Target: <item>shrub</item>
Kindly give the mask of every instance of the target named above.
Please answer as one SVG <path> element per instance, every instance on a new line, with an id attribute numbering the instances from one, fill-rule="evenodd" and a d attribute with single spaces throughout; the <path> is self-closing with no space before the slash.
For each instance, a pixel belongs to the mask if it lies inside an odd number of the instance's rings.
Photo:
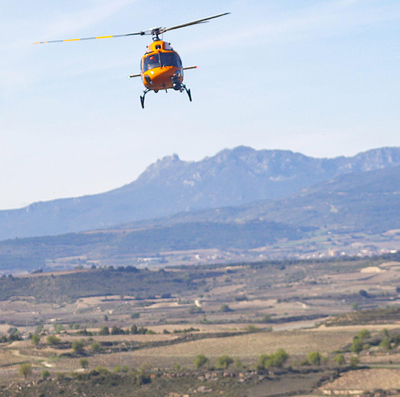
<path id="1" fill-rule="evenodd" d="M 221 312 L 227 312 L 234 311 L 226 304 L 222 304 L 220 308 Z"/>
<path id="2" fill-rule="evenodd" d="M 363 350 L 363 346 L 364 344 L 362 339 L 354 336 L 353 341 L 351 348 L 351 351 L 357 354 L 361 352 Z"/>
<path id="3" fill-rule="evenodd" d="M 73 323 L 69 325 L 70 329 L 74 330 L 78 330 L 80 328 L 80 324 L 78 323 Z"/>
<path id="4" fill-rule="evenodd" d="M 100 351 L 100 344 L 96 342 L 93 342 L 90 346 L 90 347 L 93 352 L 97 352 Z"/>
<path id="5" fill-rule="evenodd" d="M 235 358 L 234 361 L 234 367 L 237 369 L 242 369 L 244 367 L 240 359 L 239 358 Z"/>
<path id="6" fill-rule="evenodd" d="M 387 351 L 391 349 L 391 344 L 390 339 L 386 338 L 382 339 L 382 340 L 380 344 L 380 347 Z"/>
<path id="7" fill-rule="evenodd" d="M 271 361 L 269 366 L 276 367 L 282 367 L 283 365 L 289 357 L 289 354 L 283 349 L 279 349 L 276 353 L 272 354 L 271 357 L 270 361 Z"/>
<path id="8" fill-rule="evenodd" d="M 382 331 L 383 335 L 387 338 L 391 337 L 390 336 L 388 329 L 384 328 Z"/>
<path id="9" fill-rule="evenodd" d="M 84 343 L 82 341 L 76 340 L 72 342 L 72 348 L 76 353 L 80 354 L 84 353 Z"/>
<path id="10" fill-rule="evenodd" d="M 32 365 L 29 363 L 24 363 L 19 366 L 19 374 L 24 376 L 25 379 L 30 375 L 32 374 Z"/>
<path id="11" fill-rule="evenodd" d="M 43 372 L 42 370 L 41 377 L 42 379 L 46 379 L 50 377 L 50 372 L 48 370 L 44 370 Z"/>
<path id="12" fill-rule="evenodd" d="M 216 361 L 216 367 L 220 369 L 227 368 L 233 363 L 233 359 L 229 356 L 228 355 L 225 355 L 218 357 Z"/>
<path id="13" fill-rule="evenodd" d="M 77 333 L 75 334 L 79 335 L 88 336 L 92 336 L 92 332 L 88 331 L 87 330 L 85 327 L 84 329 L 77 331 Z"/>
<path id="14" fill-rule="evenodd" d="M 358 365 L 360 360 L 359 359 L 357 356 L 352 356 L 350 360 L 350 364 L 352 368 L 354 368 Z"/>
<path id="15" fill-rule="evenodd" d="M 263 369 L 271 367 L 282 367 L 289 357 L 289 354 L 283 349 L 279 349 L 278 351 L 270 355 L 263 354 L 259 356 L 259 358 L 257 364 L 257 369 Z"/>
<path id="16" fill-rule="evenodd" d="M 10 327 L 7 332 L 8 332 L 9 336 L 8 337 L 8 341 L 12 342 L 13 341 L 21 340 L 22 339 L 21 335 L 19 331 L 16 327 Z"/>
<path id="17" fill-rule="evenodd" d="M 148 331 L 148 329 L 143 327 L 138 328 L 136 325 L 132 325 L 130 332 L 135 335 L 136 334 L 146 334 Z"/>
<path id="18" fill-rule="evenodd" d="M 111 330 L 111 335 L 121 335 L 125 333 L 123 329 L 114 325 Z"/>
<path id="19" fill-rule="evenodd" d="M 345 363 L 345 359 L 343 355 L 343 354 L 340 353 L 335 356 L 334 361 L 335 361 L 337 365 L 343 365 Z"/>
<path id="20" fill-rule="evenodd" d="M 99 331 L 99 335 L 104 336 L 109 335 L 110 333 L 109 328 L 106 326 L 102 326 L 104 327 L 101 327 Z"/>
<path id="21" fill-rule="evenodd" d="M 37 346 L 39 344 L 40 340 L 40 336 L 36 334 L 34 334 L 31 339 L 31 342 L 32 344 Z"/>
<path id="22" fill-rule="evenodd" d="M 320 353 L 316 351 L 312 352 L 311 351 L 308 355 L 307 353 L 307 360 L 310 365 L 320 365 L 321 363 L 322 357 Z"/>
<path id="23" fill-rule="evenodd" d="M 270 356 L 266 355 L 267 354 L 263 354 L 259 356 L 258 361 L 256 367 L 258 369 L 265 369 L 266 363 Z"/>
<path id="24" fill-rule="evenodd" d="M 269 314 L 265 314 L 262 319 L 261 322 L 265 323 L 269 323 L 271 319 L 271 315 Z"/>
<path id="25" fill-rule="evenodd" d="M 52 346 L 58 345 L 61 341 L 61 339 L 54 335 L 49 335 L 47 338 L 47 343 Z"/>
<path id="26" fill-rule="evenodd" d="M 89 364 L 89 363 L 88 359 L 84 358 L 81 358 L 79 362 L 81 367 L 85 369 L 86 368 L 88 368 Z"/>
<path id="27" fill-rule="evenodd" d="M 99 374 L 104 374 L 102 375 L 109 374 L 109 371 L 103 366 L 100 365 L 96 367 L 94 371 L 95 371 Z"/>
<path id="28" fill-rule="evenodd" d="M 358 338 L 363 340 L 364 339 L 370 338 L 371 336 L 370 332 L 366 329 L 364 329 L 360 331 L 356 336 Z"/>
<path id="29" fill-rule="evenodd" d="M 251 324 L 247 326 L 244 329 L 245 331 L 250 332 L 256 332 L 260 330 L 261 329 L 257 327 Z"/>
<path id="30" fill-rule="evenodd" d="M 195 368 L 199 368 L 201 367 L 208 362 L 208 358 L 204 355 L 202 354 L 200 354 L 196 356 L 194 360 L 194 365 L 197 367 Z"/>

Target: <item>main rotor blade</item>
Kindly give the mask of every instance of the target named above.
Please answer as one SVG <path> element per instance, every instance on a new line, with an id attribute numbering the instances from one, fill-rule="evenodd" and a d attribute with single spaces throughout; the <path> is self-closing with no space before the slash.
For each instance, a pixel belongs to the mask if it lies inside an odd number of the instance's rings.
<path id="1" fill-rule="evenodd" d="M 168 31 L 177 29 L 193 25 L 197 24 L 202 23 L 208 22 L 209 20 L 224 16 L 230 14 L 230 12 L 225 12 L 227 13 L 220 14 L 206 18 L 201 19 L 190 22 L 180 25 L 175 26 L 168 28 L 162 28 L 160 29 L 160 33 L 163 33 Z"/>
<path id="2" fill-rule="evenodd" d="M 126 34 L 117 35 L 103 36 L 91 37 L 74 39 L 58 40 L 54 40 L 38 42 L 32 43 L 35 44 L 44 44 L 51 43 L 70 42 L 77 41 L 92 40 L 99 39 L 114 38 L 130 36 L 137 35 L 139 35 L 150 34 L 146 31 L 142 32 L 138 32 Z"/>

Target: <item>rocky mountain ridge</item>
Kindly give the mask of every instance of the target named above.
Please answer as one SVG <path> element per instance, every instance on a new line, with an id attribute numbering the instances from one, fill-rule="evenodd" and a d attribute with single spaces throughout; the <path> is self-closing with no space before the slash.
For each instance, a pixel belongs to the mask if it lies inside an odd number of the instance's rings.
<path id="1" fill-rule="evenodd" d="M 257 150 L 242 146 L 232 149 L 226 149 L 211 157 L 195 162 L 181 161 L 177 155 L 167 156 L 151 165 L 133 182 L 122 187 L 102 194 L 35 203 L 21 209 L 0 211 L 0 239 L 57 234 L 103 228 L 122 223 L 171 215 L 178 212 L 241 205 L 261 200 L 273 200 L 283 198 L 316 184 L 343 174 L 383 169 L 400 165 L 400 148 L 392 147 L 369 150 L 352 157 L 339 157 L 331 159 L 322 159 L 309 157 L 302 154 L 284 150 Z"/>

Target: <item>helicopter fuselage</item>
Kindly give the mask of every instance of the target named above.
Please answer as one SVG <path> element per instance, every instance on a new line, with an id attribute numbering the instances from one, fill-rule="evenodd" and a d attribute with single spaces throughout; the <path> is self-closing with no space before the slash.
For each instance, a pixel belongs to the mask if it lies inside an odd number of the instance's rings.
<path id="1" fill-rule="evenodd" d="M 141 61 L 141 74 L 143 83 L 146 89 L 155 91 L 171 89 L 180 90 L 182 89 L 183 77 L 183 69 L 181 60 L 177 52 L 173 50 L 169 43 L 157 39 L 147 46 L 147 50 Z"/>

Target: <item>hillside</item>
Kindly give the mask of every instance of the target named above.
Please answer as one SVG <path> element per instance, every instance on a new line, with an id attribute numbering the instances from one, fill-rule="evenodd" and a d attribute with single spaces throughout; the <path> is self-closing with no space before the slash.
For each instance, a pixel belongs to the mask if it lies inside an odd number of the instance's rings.
<path id="1" fill-rule="evenodd" d="M 289 151 L 277 150 L 256 150 L 246 147 L 240 147 L 230 150 L 224 150 L 216 155 L 197 162 L 188 162 L 180 160 L 176 155 L 164 158 L 149 166 L 136 181 L 106 193 L 88 196 L 35 203 L 21 209 L 0 211 L 0 239 L 58 234 L 103 228 L 126 222 L 168 216 L 179 212 L 241 205 L 259 200 L 274 200 L 282 198 L 318 183 L 342 174 L 375 170 L 400 165 L 400 148 L 386 148 L 371 150 L 352 157 L 339 157 L 332 159 L 318 159 Z"/>
<path id="2" fill-rule="evenodd" d="M 248 205 L 195 212 L 183 213 L 159 219 L 124 224 L 117 227 L 90 232 L 7 240 L 0 242 L 0 270 L 29 270 L 51 264 L 61 258 L 76 258 L 69 264 L 88 264 L 101 260 L 111 264 L 120 263 L 126 264 L 135 257 L 142 255 L 155 255 L 163 259 L 158 253 L 167 252 L 212 249 L 232 251 L 275 246 L 279 248 L 281 244 L 333 233 L 350 236 L 354 233 L 381 234 L 387 231 L 400 228 L 400 166 L 374 171 L 342 175 L 292 195 L 288 198 L 272 201 L 261 201 Z"/>
<path id="3" fill-rule="evenodd" d="M 55 302 L 74 301 L 79 298 L 92 296 L 121 294 L 134 296 L 138 298 L 146 298 L 164 294 L 178 293 L 183 289 L 191 288 L 183 277 L 188 273 L 154 272 L 146 270 L 140 270 L 129 266 L 125 268 L 93 270 L 52 275 L 40 275 L 29 277 L 0 277 L 0 302 L 15 296 L 34 297 L 37 302 Z M 203 271 L 197 275 L 193 275 L 192 279 L 204 277 Z"/>
<path id="4" fill-rule="evenodd" d="M 302 190 L 286 198 L 271 201 L 264 200 L 240 206 L 220 208 L 188 213 L 181 213 L 169 217 L 139 222 L 123 224 L 119 228 L 140 227 L 162 227 L 179 223 L 198 222 L 230 222 L 272 221 L 279 222 L 296 227 L 309 227 L 329 229 L 330 231 L 380 233 L 400 228 L 400 166 L 373 171 L 344 174 Z"/>
<path id="5" fill-rule="evenodd" d="M 179 223 L 164 227 L 131 229 L 119 231 L 114 230 L 83 233 L 74 233 L 56 236 L 38 237 L 8 240 L 0 242 L 0 270 L 6 271 L 12 269 L 13 271 L 32 270 L 39 267 L 51 266 L 52 262 L 60 258 L 75 258 L 74 264 L 87 264 L 95 262 L 100 259 L 105 260 L 111 260 L 114 265 L 122 260 L 128 260 L 136 255 L 150 255 L 165 251 L 178 251 L 213 248 L 226 249 L 234 249 L 253 248 L 276 243 L 279 239 L 290 240 L 297 240 L 306 237 L 311 228 L 295 227 L 273 222 L 252 221 L 244 223 L 229 223 L 207 222 Z"/>

